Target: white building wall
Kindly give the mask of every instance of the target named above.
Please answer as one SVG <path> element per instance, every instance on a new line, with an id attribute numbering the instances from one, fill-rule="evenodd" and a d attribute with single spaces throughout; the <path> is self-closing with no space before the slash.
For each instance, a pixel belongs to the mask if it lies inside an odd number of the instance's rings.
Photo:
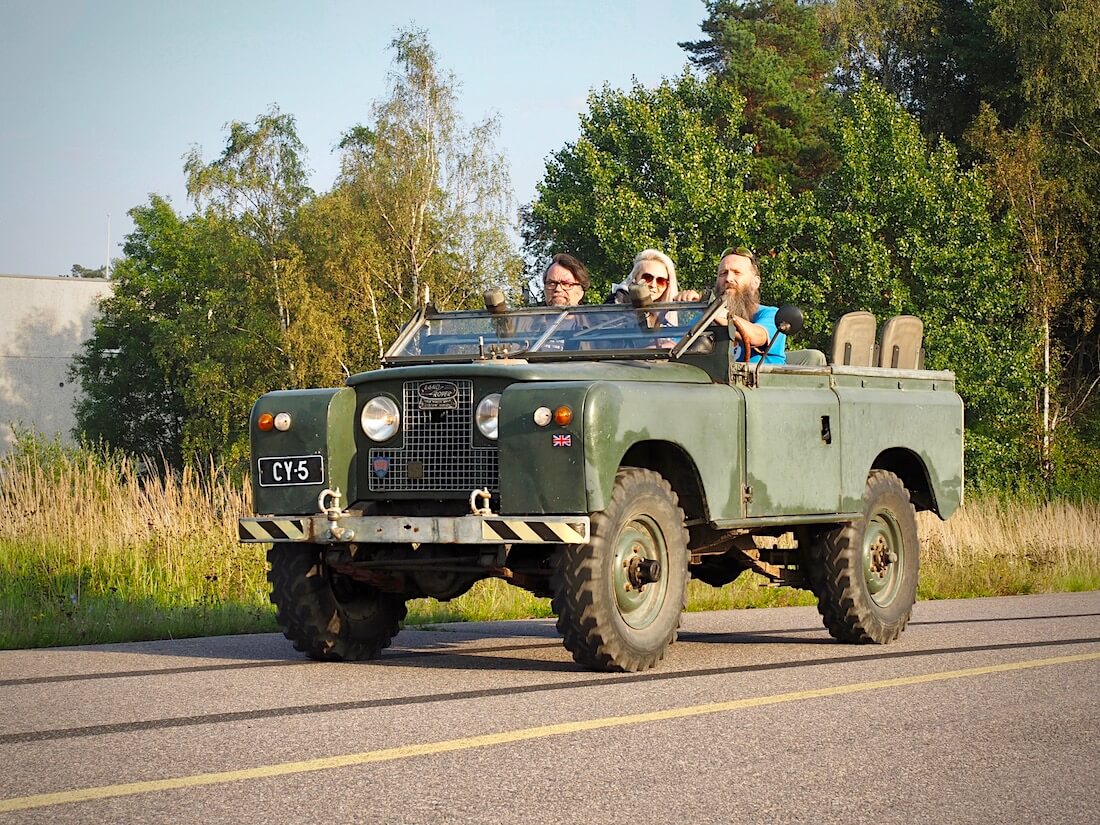
<path id="1" fill-rule="evenodd" d="M 65 441 L 71 441 L 70 433 L 75 424 L 73 405 L 79 393 L 78 383 L 70 379 L 68 373 L 74 357 L 92 333 L 92 320 L 98 315 L 98 301 L 112 293 L 111 282 L 99 279 L 59 278 L 0 275 L 0 454 L 13 444 L 13 425 L 49 436 L 60 434 Z"/>

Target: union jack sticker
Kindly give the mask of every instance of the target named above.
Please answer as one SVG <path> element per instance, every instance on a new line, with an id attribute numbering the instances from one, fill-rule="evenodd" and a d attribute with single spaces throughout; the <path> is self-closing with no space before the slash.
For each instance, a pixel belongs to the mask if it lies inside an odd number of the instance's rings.
<path id="1" fill-rule="evenodd" d="M 571 447 L 571 434 L 556 434 L 552 436 L 552 447 Z"/>

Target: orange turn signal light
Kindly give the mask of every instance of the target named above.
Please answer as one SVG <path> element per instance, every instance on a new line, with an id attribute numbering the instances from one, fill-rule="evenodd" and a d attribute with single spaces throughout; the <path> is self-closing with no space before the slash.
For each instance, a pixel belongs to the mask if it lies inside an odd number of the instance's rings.
<path id="1" fill-rule="evenodd" d="M 274 416 L 270 413 L 263 413 L 258 417 L 257 424 L 258 429 L 265 432 L 271 431 L 274 426 Z"/>
<path id="2" fill-rule="evenodd" d="M 573 421 L 573 412 L 570 407 L 563 405 L 554 410 L 554 422 L 560 426 L 567 426 Z"/>

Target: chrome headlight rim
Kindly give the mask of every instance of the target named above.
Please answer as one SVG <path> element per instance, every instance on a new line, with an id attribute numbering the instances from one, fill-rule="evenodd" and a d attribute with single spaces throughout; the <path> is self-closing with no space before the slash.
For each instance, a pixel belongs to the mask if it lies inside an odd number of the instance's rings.
<path id="1" fill-rule="evenodd" d="M 395 400 L 387 395 L 377 395 L 368 400 L 363 406 L 360 416 L 360 423 L 363 433 L 374 442 L 384 442 L 394 437 L 400 429 L 401 417 L 399 408 Z"/>
<path id="2" fill-rule="evenodd" d="M 482 398 L 475 411 L 475 420 L 479 431 L 486 439 L 497 441 L 499 434 L 499 416 L 501 393 L 490 393 Z"/>

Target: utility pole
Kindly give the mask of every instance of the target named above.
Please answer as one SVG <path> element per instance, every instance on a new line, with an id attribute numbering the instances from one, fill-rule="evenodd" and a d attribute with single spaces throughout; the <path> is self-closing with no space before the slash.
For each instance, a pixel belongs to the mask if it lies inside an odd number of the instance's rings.
<path id="1" fill-rule="evenodd" d="M 108 211 L 107 216 L 106 250 L 106 261 L 104 269 L 105 278 L 110 278 L 110 220 L 111 216 Z"/>

